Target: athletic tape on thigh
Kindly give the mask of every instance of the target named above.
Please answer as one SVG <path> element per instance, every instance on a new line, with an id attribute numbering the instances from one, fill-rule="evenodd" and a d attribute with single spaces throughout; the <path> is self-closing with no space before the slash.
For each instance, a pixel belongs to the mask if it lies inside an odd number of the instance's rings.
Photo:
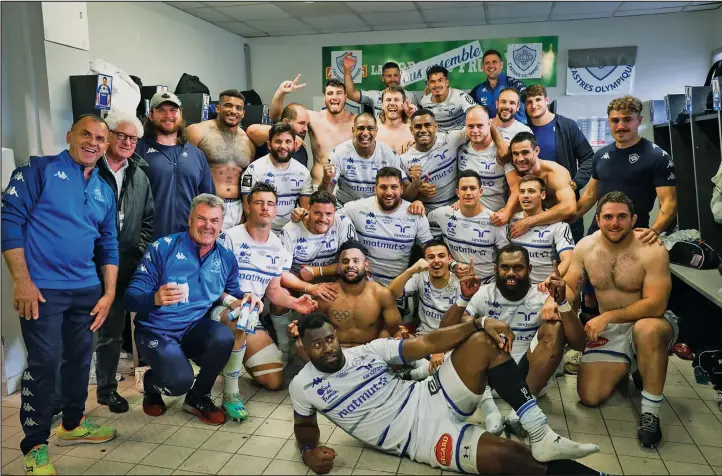
<path id="1" fill-rule="evenodd" d="M 251 356 L 246 360 L 245 365 L 252 373 L 254 377 L 270 373 L 283 371 L 282 353 L 275 344 L 272 343 L 260 350 L 252 356 Z M 282 367 L 276 368 L 257 371 L 254 371 L 253 368 L 265 364 L 278 364 Z"/>
<path id="2" fill-rule="evenodd" d="M 211 319 L 217 322 L 220 322 L 222 312 L 228 308 L 224 306 L 216 306 L 212 308 L 210 315 Z"/>

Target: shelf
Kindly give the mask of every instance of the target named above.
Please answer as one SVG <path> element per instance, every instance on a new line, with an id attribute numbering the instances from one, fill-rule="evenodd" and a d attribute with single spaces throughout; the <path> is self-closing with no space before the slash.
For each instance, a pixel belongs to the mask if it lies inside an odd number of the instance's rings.
<path id="1" fill-rule="evenodd" d="M 707 121 L 711 121 L 718 120 L 720 116 L 719 112 L 715 111 L 717 112 L 693 116 L 694 121 L 696 122 Z"/>

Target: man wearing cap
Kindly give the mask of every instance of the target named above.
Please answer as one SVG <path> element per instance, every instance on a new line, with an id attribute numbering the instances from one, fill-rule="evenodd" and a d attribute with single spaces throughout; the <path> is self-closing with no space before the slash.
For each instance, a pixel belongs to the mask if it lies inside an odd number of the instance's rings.
<path id="1" fill-rule="evenodd" d="M 144 125 L 144 136 L 137 143 L 136 153 L 148 163 L 148 167 L 142 167 L 150 181 L 155 204 L 155 209 L 153 239 L 187 230 L 191 202 L 194 197 L 202 193 L 216 193 L 206 156 L 201 150 L 187 141 L 184 121 L 182 115 L 182 104 L 175 94 L 168 92 L 157 92 L 150 101 L 150 112 Z"/>

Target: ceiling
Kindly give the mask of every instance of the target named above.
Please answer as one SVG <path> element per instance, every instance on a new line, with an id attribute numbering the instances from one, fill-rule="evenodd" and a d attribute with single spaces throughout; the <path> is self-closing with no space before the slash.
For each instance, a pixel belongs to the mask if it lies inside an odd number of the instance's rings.
<path id="1" fill-rule="evenodd" d="M 187 1 L 166 3 L 245 38 L 308 35 L 313 34 L 451 27 L 477 25 L 603 18 L 707 10 L 719 8 L 722 2 L 694 1 L 690 2 L 634 1 L 599 2 L 533 1 L 528 2 L 500 1 L 436 1 L 351 1 L 347 2 L 327 1 L 303 1 L 252 2 L 214 1 L 207 2 Z"/>

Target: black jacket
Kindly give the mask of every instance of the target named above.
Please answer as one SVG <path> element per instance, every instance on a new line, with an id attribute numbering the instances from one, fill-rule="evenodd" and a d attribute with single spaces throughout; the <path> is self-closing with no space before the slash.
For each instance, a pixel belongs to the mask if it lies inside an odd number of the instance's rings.
<path id="1" fill-rule="evenodd" d="M 592 161 L 594 152 L 588 141 L 575 121 L 558 114 L 556 114 L 557 125 L 555 133 L 556 145 L 556 162 L 565 167 L 569 172 L 577 186 L 576 194 L 578 199 L 581 188 L 584 188 L 591 178 L 592 166 Z"/>
<path id="2" fill-rule="evenodd" d="M 119 199 L 115 201 L 117 206 L 116 219 L 116 225 L 120 224 L 120 211 L 124 213 L 123 228 L 118 230 L 118 238 L 121 267 L 135 269 L 142 256 L 152 239 L 153 233 L 154 202 L 148 177 L 141 168 L 149 166 L 144 159 L 134 154 L 129 160 L 129 164 L 124 176 Z M 116 197 L 118 197 L 117 184 L 112 172 L 108 167 L 104 159 L 97 161 L 100 177 L 108 183 Z"/>

